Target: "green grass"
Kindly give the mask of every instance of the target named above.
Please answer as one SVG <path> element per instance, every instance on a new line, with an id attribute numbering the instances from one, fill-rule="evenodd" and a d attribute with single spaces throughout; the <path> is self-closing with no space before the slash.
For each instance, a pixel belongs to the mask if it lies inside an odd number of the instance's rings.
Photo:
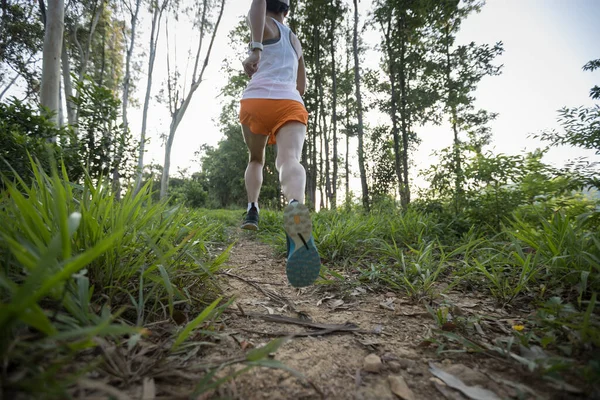
<path id="1" fill-rule="evenodd" d="M 344 285 L 366 284 L 383 292 L 392 290 L 424 303 L 440 327 L 448 321 L 452 304 L 429 306 L 440 302 L 440 289 L 488 294 L 501 308 L 521 307 L 526 304 L 538 311 L 526 319 L 526 333 L 515 331 L 511 343 L 496 348 L 499 353 L 550 376 L 575 370 L 590 381 L 600 377 L 600 365 L 590 355 L 600 352 L 600 308 L 596 299 L 600 288 L 600 234 L 598 228 L 598 211 L 592 211 L 587 203 L 580 207 L 571 200 L 568 213 L 558 210 L 546 213 L 519 210 L 513 215 L 504 216 L 506 222 L 497 232 L 491 232 L 488 226 L 471 225 L 468 231 L 455 229 L 455 220 L 436 213 L 427 213 L 410 207 L 406 212 L 389 206 L 366 214 L 358 207 L 348 207 L 335 210 L 323 210 L 313 215 L 314 236 L 327 272 L 335 276 L 345 275 Z M 474 319 L 459 317 L 453 321 L 463 335 L 440 331 L 438 341 L 443 351 L 487 351 L 464 336 L 474 331 Z M 285 252 L 285 239 L 281 224 L 281 213 L 262 210 L 260 238 L 274 245 L 278 254 Z M 509 350 L 516 342 L 526 347 L 542 346 L 544 350 L 556 355 L 548 358 L 547 364 L 533 364 Z M 450 341 L 460 349 L 449 350 Z"/>
<path id="2" fill-rule="evenodd" d="M 174 349 L 188 338 L 191 331 L 215 311 L 218 289 L 212 276 L 226 262 L 228 253 L 226 225 L 221 215 L 169 206 L 164 203 L 153 204 L 146 187 L 137 195 L 128 192 L 121 200 L 116 200 L 105 184 L 86 179 L 82 184 L 70 183 L 64 169 L 48 176 L 33 162 L 34 179 L 30 182 L 4 180 L 6 188 L 0 201 L 0 297 L 2 301 L 0 312 L 2 363 L 8 370 L 8 380 L 2 384 L 4 393 L 28 392 L 49 397 L 63 397 L 65 389 L 88 371 L 98 367 L 103 360 L 97 359 L 86 368 L 74 371 L 68 366 L 78 361 L 81 353 L 98 345 L 97 338 L 102 337 L 118 345 L 124 339 L 136 341 L 148 332 L 144 327 L 149 323 L 171 318 L 177 310 L 185 310 L 190 316 L 199 315 L 194 326 L 189 326 L 178 335 Z"/>

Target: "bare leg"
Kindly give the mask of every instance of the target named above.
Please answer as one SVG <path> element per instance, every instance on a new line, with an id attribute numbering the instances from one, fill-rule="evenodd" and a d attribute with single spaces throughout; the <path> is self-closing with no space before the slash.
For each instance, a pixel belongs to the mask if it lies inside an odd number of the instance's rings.
<path id="1" fill-rule="evenodd" d="M 248 198 L 248 202 L 257 202 L 259 197 L 260 190 L 263 182 L 263 170 L 265 155 L 265 148 L 268 141 L 268 136 L 252 133 L 248 126 L 242 125 L 243 136 L 249 151 L 249 161 L 245 173 L 245 182 Z"/>
<path id="2" fill-rule="evenodd" d="M 288 201 L 295 200 L 304 203 L 306 179 L 306 173 L 304 167 L 300 164 L 300 160 L 306 132 L 306 126 L 298 122 L 289 122 L 280 128 L 276 136 L 277 142 L 277 150 L 276 167 L 278 171 L 283 193 Z"/>

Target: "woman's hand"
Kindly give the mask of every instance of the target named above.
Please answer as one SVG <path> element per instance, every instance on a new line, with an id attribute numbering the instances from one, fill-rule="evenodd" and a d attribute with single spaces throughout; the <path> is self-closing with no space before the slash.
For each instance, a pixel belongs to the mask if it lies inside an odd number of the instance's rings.
<path id="1" fill-rule="evenodd" d="M 248 57 L 242 62 L 244 69 L 244 70 L 249 77 L 252 77 L 255 72 L 257 71 L 259 62 L 261 57 L 261 51 L 257 49 L 254 49 Z"/>

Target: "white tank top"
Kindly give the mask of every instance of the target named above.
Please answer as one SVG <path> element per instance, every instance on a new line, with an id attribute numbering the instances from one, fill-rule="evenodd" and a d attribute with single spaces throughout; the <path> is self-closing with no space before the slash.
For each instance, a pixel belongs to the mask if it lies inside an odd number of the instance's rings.
<path id="1" fill-rule="evenodd" d="M 286 26 L 273 19 L 279 29 L 280 37 L 276 43 L 269 44 L 265 44 L 262 52 L 257 71 L 252 77 L 247 86 L 243 94 L 242 99 L 260 98 L 261 99 L 285 99 L 294 100 L 304 104 L 302 98 L 297 89 L 298 56 L 290 40 L 291 30 Z"/>

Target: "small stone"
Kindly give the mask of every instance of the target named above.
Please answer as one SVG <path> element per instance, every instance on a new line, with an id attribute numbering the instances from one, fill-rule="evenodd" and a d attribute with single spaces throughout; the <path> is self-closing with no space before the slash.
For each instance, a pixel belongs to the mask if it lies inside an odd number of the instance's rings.
<path id="1" fill-rule="evenodd" d="M 424 373 L 420 370 L 415 368 L 408 368 L 406 369 L 407 373 L 408 373 L 412 375 L 422 376 L 423 374 Z"/>
<path id="2" fill-rule="evenodd" d="M 415 368 L 417 365 L 417 363 L 413 360 L 401 358 L 398 361 L 402 368 L 406 369 L 409 368 Z"/>
<path id="3" fill-rule="evenodd" d="M 375 354 L 370 354 L 364 359 L 363 366 L 363 370 L 369 372 L 375 373 L 379 373 L 382 367 L 382 362 L 380 358 L 380 357 Z"/>
<path id="4" fill-rule="evenodd" d="M 446 359 L 442 360 L 441 364 L 444 366 L 448 366 L 452 365 L 452 361 L 449 359 Z"/>
<path id="5" fill-rule="evenodd" d="M 408 386 L 402 376 L 389 376 L 388 381 L 391 389 L 393 393 L 402 399 L 407 400 L 414 400 L 415 398 L 414 394 Z"/>
<path id="6" fill-rule="evenodd" d="M 398 372 L 402 369 L 402 365 L 397 361 L 392 360 L 392 361 L 387 362 L 387 365 L 389 369 L 393 372 Z"/>

